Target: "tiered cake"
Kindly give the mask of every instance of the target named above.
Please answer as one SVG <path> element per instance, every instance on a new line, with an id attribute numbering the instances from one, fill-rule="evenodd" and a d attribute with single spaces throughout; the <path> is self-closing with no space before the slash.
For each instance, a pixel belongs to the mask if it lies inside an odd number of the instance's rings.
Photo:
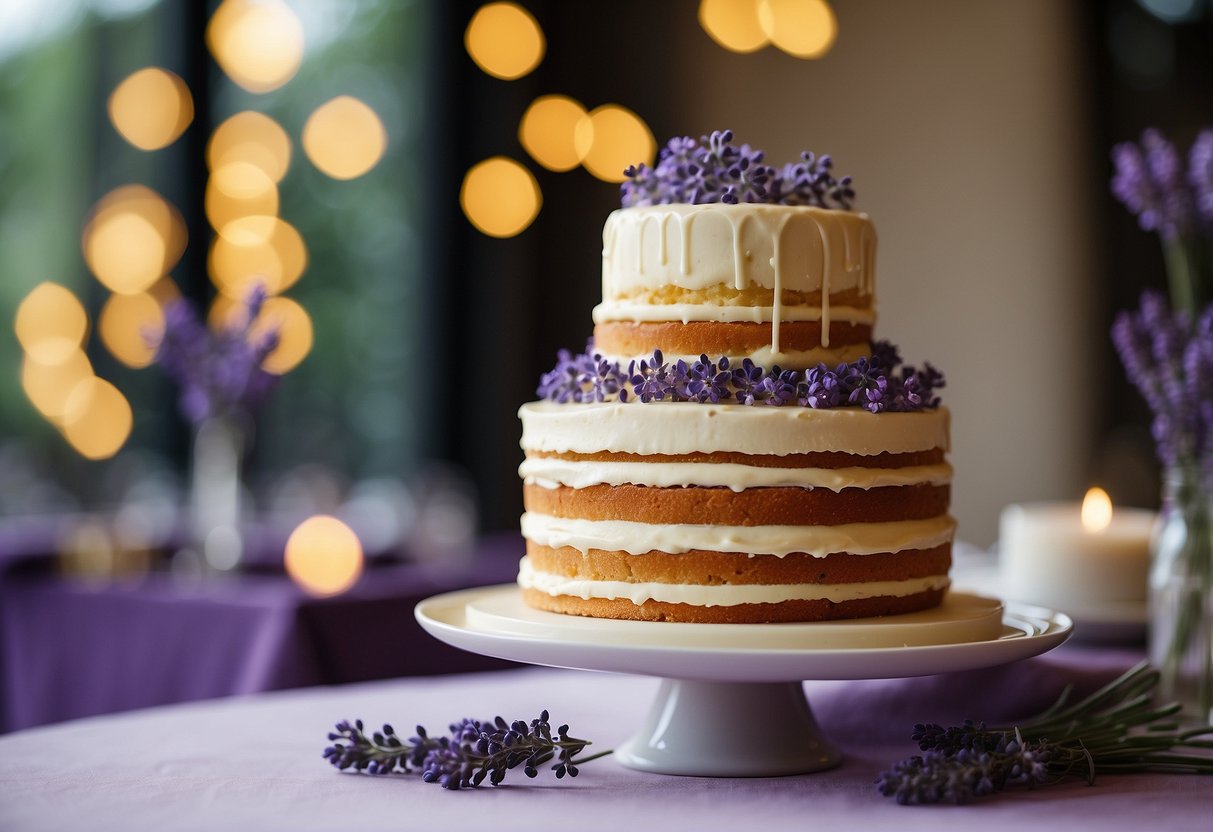
<path id="1" fill-rule="evenodd" d="M 740 189 L 715 182 L 724 200 L 705 204 L 639 204 L 612 213 L 604 230 L 603 301 L 594 311 L 595 341 L 584 356 L 564 355 L 539 389 L 546 400 L 522 406 L 525 555 L 518 580 L 527 604 L 546 610 L 600 617 L 693 622 L 807 621 L 892 614 L 936 606 L 948 587 L 954 522 L 949 516 L 948 414 L 931 396 L 939 374 L 903 368 L 889 344 L 873 347 L 875 230 L 865 214 L 804 204 L 730 203 Z M 806 155 L 807 164 L 772 170 L 745 197 L 782 186 L 784 202 L 794 202 L 796 180 L 841 189 L 828 174 L 829 162 Z M 728 133 L 702 140 L 726 159 L 722 181 L 738 168 L 735 158 L 762 156 L 727 145 Z M 635 203 L 661 202 L 659 187 L 646 194 Z"/>

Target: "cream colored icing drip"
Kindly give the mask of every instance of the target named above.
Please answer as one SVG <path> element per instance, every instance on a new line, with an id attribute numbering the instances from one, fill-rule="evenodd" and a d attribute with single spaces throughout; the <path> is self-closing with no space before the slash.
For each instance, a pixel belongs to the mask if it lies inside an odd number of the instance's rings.
<path id="1" fill-rule="evenodd" d="M 830 346 L 831 293 L 853 289 L 866 296 L 873 294 L 875 233 L 867 215 L 809 207 L 756 204 L 726 204 L 692 205 L 676 204 L 616 210 L 609 216 L 603 232 L 603 297 L 606 302 L 640 290 L 672 285 L 690 289 L 705 289 L 718 284 L 731 284 L 739 291 L 756 285 L 773 291 L 771 350 L 779 353 L 784 289 L 805 292 L 821 291 L 821 346 Z M 680 247 L 678 269 L 672 269 L 667 252 L 672 242 Z M 645 232 L 654 225 L 655 241 Z M 698 228 L 692 239 L 691 226 Z"/>
<path id="2" fill-rule="evenodd" d="M 757 365 L 768 368 L 777 364 L 784 369 L 802 369 L 814 367 L 821 362 L 833 367 L 842 362 L 851 362 L 861 357 L 870 356 L 871 350 L 865 343 L 831 348 L 815 348 L 808 350 L 789 350 L 776 355 L 766 346 L 747 354 L 732 354 L 728 356 L 732 363 L 739 364 L 743 359 L 748 357 Z M 642 355 L 628 356 L 609 354 L 602 354 L 603 359 L 618 363 L 625 370 L 631 360 L 651 359 L 651 352 Z M 700 360 L 701 355 L 679 354 L 663 352 L 665 362 L 673 364 L 680 360 L 692 364 Z M 720 356 L 709 356 L 713 360 L 717 360 Z"/>
<path id="3" fill-rule="evenodd" d="M 550 488 L 560 486 L 580 488 L 603 484 L 612 485 L 630 484 L 657 487 L 698 486 L 703 487 L 726 487 L 737 492 L 751 488 L 774 487 L 824 488 L 836 492 L 846 488 L 865 489 L 923 484 L 941 485 L 951 482 L 952 468 L 946 463 L 898 468 L 771 468 L 732 463 L 614 462 L 580 461 L 549 457 L 529 457 L 519 466 L 519 475 L 527 482 Z"/>
<path id="4" fill-rule="evenodd" d="M 605 301 L 593 308 L 592 316 L 594 323 L 625 322 L 676 322 L 689 323 L 693 321 L 720 322 L 753 322 L 758 323 L 773 322 L 775 315 L 773 306 L 757 306 L 702 304 L 655 304 L 624 301 Z M 831 308 L 831 320 L 868 324 L 874 324 L 876 316 L 874 310 L 840 306 Z M 785 322 L 804 321 L 816 321 L 821 319 L 821 308 L 816 306 L 781 305 L 779 317 Z"/>
<path id="5" fill-rule="evenodd" d="M 551 452 L 596 453 L 602 451 L 651 455 L 725 451 L 753 454 L 783 455 L 823 451 L 837 451 L 867 456 L 883 453 L 905 453 L 949 447 L 949 413 L 946 408 L 906 413 L 872 413 L 858 408 L 814 409 L 797 406 L 774 407 L 682 402 L 612 402 L 570 405 L 544 401 L 525 404 L 518 412 L 523 424 L 521 445 L 524 449 Z"/>
<path id="6" fill-rule="evenodd" d="M 588 600 L 592 598 L 611 599 L 625 598 L 639 605 L 648 600 L 708 607 L 717 606 L 731 606 L 749 603 L 777 603 L 793 600 L 828 600 L 836 603 L 845 601 L 879 597 L 902 597 L 926 591 L 946 588 L 950 582 L 946 574 L 900 581 L 879 581 L 844 584 L 732 585 L 703 586 L 697 585 L 583 580 L 535 570 L 527 557 L 522 557 L 517 582 L 524 588 L 535 589 L 552 596 L 572 596 Z"/>
<path id="7" fill-rule="evenodd" d="M 642 554 L 652 551 L 679 554 L 694 550 L 780 556 L 802 552 L 818 557 L 841 552 L 860 555 L 934 548 L 952 540 L 956 525 L 952 518 L 945 516 L 922 520 L 846 524 L 833 526 L 795 526 L 787 525 L 741 526 L 679 524 L 649 524 L 630 521 L 600 521 L 558 517 L 528 512 L 522 515 L 520 523 L 523 536 L 537 544 L 555 548 L 568 546 L 583 552 L 596 549 Z"/>

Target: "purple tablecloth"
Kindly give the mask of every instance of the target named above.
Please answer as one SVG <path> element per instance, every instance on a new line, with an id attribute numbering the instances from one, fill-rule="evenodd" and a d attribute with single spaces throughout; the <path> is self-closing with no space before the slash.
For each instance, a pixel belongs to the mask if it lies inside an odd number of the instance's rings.
<path id="1" fill-rule="evenodd" d="M 200 584 L 184 584 L 167 574 L 153 574 L 132 585 L 114 584 L 97 586 L 61 578 L 50 568 L 50 558 L 23 558 L 23 566 L 0 572 L 0 732 L 80 717 L 179 702 L 306 686 L 501 668 L 512 664 L 459 651 L 426 636 L 412 617 L 415 604 L 430 595 L 463 587 L 512 581 L 523 542 L 516 534 L 485 539 L 468 565 L 448 572 L 417 565 L 381 566 L 368 570 L 353 589 L 337 598 L 311 599 L 283 574 L 252 574 Z"/>
<path id="2" fill-rule="evenodd" d="M 969 828 L 990 830 L 1191 830 L 1207 828 L 1213 805 L 1213 778 L 1178 775 L 1103 776 L 1092 788 L 1076 777 L 1054 786 L 988 798 L 968 806 L 903 807 L 877 794 L 871 782 L 883 767 L 916 751 L 907 734 L 916 720 L 1016 719 L 1046 704 L 1069 681 L 1085 694 L 1126 668 L 1135 658 L 1131 653 L 1063 648 L 1047 656 L 985 671 L 903 680 L 809 683 L 806 688 L 820 723 L 846 754 L 840 768 L 811 775 L 765 779 L 699 779 L 647 774 L 624 769 L 610 757 L 587 764 L 577 780 L 557 782 L 548 771 L 532 782 L 514 772 L 505 786 L 452 794 L 411 776 L 374 777 L 335 772 L 320 757 L 325 735 L 335 720 L 359 716 L 371 723 L 424 724 L 436 729 L 461 716 L 531 718 L 542 706 L 600 748 L 619 743 L 638 727 L 657 688 L 656 680 L 545 669 L 414 679 L 261 695 L 102 717 L 25 731 L 0 739 L 0 828 L 17 832 L 73 829 L 258 830 L 384 829 L 507 830 L 565 826 L 581 829 L 795 829 L 930 830 Z M 743 726 L 705 726 L 705 730 L 745 730 Z"/>

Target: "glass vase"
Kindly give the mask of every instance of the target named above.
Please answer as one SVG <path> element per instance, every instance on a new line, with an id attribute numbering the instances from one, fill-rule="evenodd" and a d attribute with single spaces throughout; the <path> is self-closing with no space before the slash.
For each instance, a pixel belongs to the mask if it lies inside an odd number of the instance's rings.
<path id="1" fill-rule="evenodd" d="M 243 558 L 242 511 L 242 465 L 248 444 L 249 434 L 248 421 L 238 416 L 212 416 L 197 425 L 194 432 L 190 487 L 190 532 L 193 550 L 201 561 L 204 571 L 213 574 L 228 573 L 237 568 Z"/>
<path id="2" fill-rule="evenodd" d="M 1164 701 L 1180 701 L 1187 716 L 1203 721 L 1209 719 L 1213 705 L 1213 496 L 1195 464 L 1173 468 L 1165 472 L 1162 509 L 1152 542 L 1152 558 L 1149 582 L 1149 658 L 1161 674 L 1159 694 Z"/>

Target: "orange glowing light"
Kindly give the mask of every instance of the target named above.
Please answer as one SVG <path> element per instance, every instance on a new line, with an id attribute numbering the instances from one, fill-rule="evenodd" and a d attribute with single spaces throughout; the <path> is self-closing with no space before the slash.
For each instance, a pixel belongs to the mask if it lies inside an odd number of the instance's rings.
<path id="1" fill-rule="evenodd" d="M 21 369 L 21 382 L 23 390 L 31 403 L 45 419 L 55 424 L 61 423 L 67 410 L 68 398 L 79 383 L 93 376 L 92 366 L 83 352 L 77 349 L 60 361 L 49 364 L 41 363 L 28 354 L 24 357 Z"/>
<path id="2" fill-rule="evenodd" d="M 302 306 L 292 299 L 281 297 L 271 297 L 266 300 L 260 314 L 249 329 L 248 337 L 251 342 L 259 341 L 272 329 L 277 331 L 279 343 L 262 364 L 263 369 L 273 374 L 282 375 L 295 368 L 310 353 L 314 339 L 313 326 L 310 317 Z"/>
<path id="3" fill-rule="evenodd" d="M 750 53 L 769 45 L 770 39 L 759 21 L 759 0 L 701 0 L 698 13 L 699 22 L 707 34 L 721 46 L 730 51 L 741 53 Z"/>
<path id="4" fill-rule="evenodd" d="M 79 349 L 88 331 L 88 319 L 84 307 L 72 292 L 59 284 L 44 282 L 34 288 L 19 304 L 15 317 L 14 328 L 17 339 L 29 356 L 41 364 L 56 364 L 64 361 Z"/>
<path id="5" fill-rule="evenodd" d="M 130 404 L 119 390 L 109 382 L 94 376 L 80 381 L 68 396 L 61 424 L 63 435 L 74 449 L 87 459 L 96 460 L 112 457 L 125 444 L 133 425 L 133 414 Z"/>
<path id="6" fill-rule="evenodd" d="M 837 21 L 832 9 L 826 0 L 760 0 L 758 11 L 760 25 L 775 46 L 793 56 L 806 59 L 815 59 L 823 56 L 830 50 L 837 36 Z"/>
<path id="7" fill-rule="evenodd" d="M 302 143 L 306 154 L 315 166 L 330 177 L 341 180 L 353 179 L 364 174 L 376 165 L 384 154 L 387 143 L 387 133 L 377 113 L 361 101 L 346 94 L 332 99 L 319 107 L 309 116 L 303 128 Z"/>
<path id="8" fill-rule="evenodd" d="M 493 2 L 482 6 L 473 16 L 465 32 L 465 48 L 475 63 L 487 74 L 505 80 L 514 80 L 531 72 L 543 60 L 546 44 L 542 30 L 535 18 L 524 8 L 513 2 Z"/>
<path id="9" fill-rule="evenodd" d="M 588 114 L 588 118 L 579 123 L 575 131 L 575 143 L 579 153 L 583 154 L 583 165 L 594 176 L 607 182 L 622 182 L 626 178 L 623 172 L 628 166 L 643 163 L 651 165 L 656 152 L 656 142 L 647 124 L 635 113 L 619 105 L 609 104 L 594 109 Z"/>
<path id="10" fill-rule="evenodd" d="M 1097 487 L 1092 487 L 1087 492 L 1082 503 L 1080 514 L 1083 528 L 1087 533 L 1099 533 L 1104 531 L 1111 523 L 1113 515 L 1113 507 L 1110 497 L 1104 489 Z"/>
<path id="11" fill-rule="evenodd" d="M 102 342 L 113 356 L 128 367 L 139 368 L 148 366 L 154 359 L 156 348 L 164 329 L 164 316 L 160 302 L 149 292 L 133 295 L 111 295 L 102 308 L 98 321 L 98 332 Z"/>
<path id="12" fill-rule="evenodd" d="M 299 586 L 312 595 L 325 596 L 340 594 L 352 587 L 363 571 L 364 560 L 362 546 L 356 534 L 345 524 L 332 516 L 318 515 L 307 519 L 295 529 L 288 539 L 284 553 L 284 562 L 287 573 Z"/>
<path id="13" fill-rule="evenodd" d="M 206 42 L 217 63 L 236 84 L 253 93 L 265 93 L 280 87 L 296 74 L 302 62 L 304 47 L 304 31 L 299 19 L 287 4 L 279 0 L 223 0 L 209 21 L 206 32 Z"/>
<path id="14" fill-rule="evenodd" d="M 279 294 L 298 281 L 305 269 L 308 261 L 306 246 L 298 231 L 288 223 L 275 217 L 252 216 L 236 219 L 224 225 L 215 239 L 209 252 L 208 267 L 212 282 L 224 294 L 234 299 L 243 300 L 255 283 L 262 283 L 269 294 Z"/>
<path id="15" fill-rule="evenodd" d="M 173 143 L 192 121 L 194 113 L 192 97 L 182 78 L 162 68 L 148 67 L 132 73 L 115 88 L 108 101 L 108 114 L 115 128 L 132 146 L 148 151 L 161 149 Z"/>
<path id="16" fill-rule="evenodd" d="M 279 182 L 288 170 L 291 158 L 291 145 L 289 137 L 280 125 L 268 116 L 252 111 L 243 111 L 232 116 L 219 125 L 210 138 L 207 148 L 207 164 L 212 171 L 237 162 L 245 162 L 257 166 L 275 183 Z"/>
<path id="17" fill-rule="evenodd" d="M 469 221 L 479 230 L 489 236 L 504 238 L 515 236 L 527 228 L 538 214 L 542 203 L 542 196 L 537 181 L 527 168 L 508 157 L 498 156 L 483 161 L 472 167 L 465 176 L 460 193 L 460 204 Z"/>
<path id="18" fill-rule="evenodd" d="M 262 168 L 250 162 L 237 161 L 225 164 L 213 171 L 207 183 L 205 195 L 205 210 L 212 227 L 219 230 L 232 221 L 249 216 L 275 216 L 279 209 L 279 195 L 275 182 Z"/>
<path id="19" fill-rule="evenodd" d="M 579 124 L 588 118 L 583 106 L 573 99 L 558 94 L 538 97 L 527 109 L 522 119 L 519 130 L 520 142 L 536 162 L 551 170 L 561 172 L 573 169 L 583 161 L 585 155 L 579 152 L 574 135 Z"/>
<path id="20" fill-rule="evenodd" d="M 98 202 L 84 228 L 82 243 L 84 258 L 90 269 L 100 282 L 113 292 L 121 294 L 136 294 L 145 291 L 171 270 L 180 259 L 186 244 L 185 225 L 178 211 L 157 193 L 141 185 L 117 187 Z"/>

